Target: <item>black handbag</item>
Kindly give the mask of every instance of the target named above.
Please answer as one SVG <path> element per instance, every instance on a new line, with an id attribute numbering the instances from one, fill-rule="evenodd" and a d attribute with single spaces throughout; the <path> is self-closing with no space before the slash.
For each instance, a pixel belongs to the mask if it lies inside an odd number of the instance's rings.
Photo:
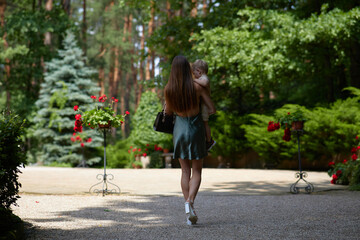
<path id="1" fill-rule="evenodd" d="M 156 131 L 166 133 L 173 134 L 174 124 L 175 126 L 175 121 L 176 117 L 175 114 L 171 115 L 166 115 L 164 107 L 163 110 L 160 112 L 158 112 L 157 116 L 154 123 L 153 128 Z"/>

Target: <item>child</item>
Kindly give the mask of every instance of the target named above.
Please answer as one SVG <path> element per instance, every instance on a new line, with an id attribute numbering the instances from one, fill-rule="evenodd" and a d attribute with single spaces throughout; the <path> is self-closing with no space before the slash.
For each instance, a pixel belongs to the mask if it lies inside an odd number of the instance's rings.
<path id="1" fill-rule="evenodd" d="M 203 87 L 206 88 L 210 95 L 211 91 L 210 90 L 210 85 L 209 80 L 207 76 L 208 70 L 208 66 L 206 62 L 202 60 L 196 60 L 192 65 L 192 69 L 194 77 L 194 81 Z M 201 105 L 202 120 L 203 118 L 206 134 L 206 146 L 208 151 L 210 151 L 212 147 L 217 143 L 213 140 L 211 136 L 211 131 L 208 122 L 209 118 L 209 114 L 207 106 L 203 103 Z"/>

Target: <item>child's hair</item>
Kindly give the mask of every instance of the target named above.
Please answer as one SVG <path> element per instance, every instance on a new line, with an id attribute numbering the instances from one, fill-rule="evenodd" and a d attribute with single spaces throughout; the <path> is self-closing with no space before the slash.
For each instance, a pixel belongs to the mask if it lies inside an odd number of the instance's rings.
<path id="1" fill-rule="evenodd" d="M 194 69 L 196 68 L 200 69 L 203 73 L 208 74 L 208 65 L 205 61 L 198 59 L 193 63 L 192 63 L 191 67 Z"/>

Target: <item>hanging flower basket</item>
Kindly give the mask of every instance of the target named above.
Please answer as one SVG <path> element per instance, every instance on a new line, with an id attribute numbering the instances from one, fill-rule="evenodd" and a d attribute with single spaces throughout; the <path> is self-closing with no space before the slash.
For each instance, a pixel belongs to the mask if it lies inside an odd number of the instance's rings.
<path id="1" fill-rule="evenodd" d="M 121 126 L 124 122 L 125 116 L 129 114 L 127 110 L 124 115 L 120 115 L 116 114 L 114 107 L 115 103 L 119 100 L 113 97 L 109 103 L 107 103 L 107 97 L 108 96 L 104 95 L 97 98 L 96 96 L 90 96 L 94 101 L 95 108 L 84 112 L 81 112 L 78 106 L 74 106 L 74 110 L 81 113 L 75 115 L 75 123 L 74 132 L 82 132 L 82 127 L 85 126 L 92 128 L 92 129 L 97 128 L 100 130 L 103 129 L 108 129 L 112 127 L 117 128 Z M 96 103 L 97 101 L 98 98 L 98 103 Z"/>

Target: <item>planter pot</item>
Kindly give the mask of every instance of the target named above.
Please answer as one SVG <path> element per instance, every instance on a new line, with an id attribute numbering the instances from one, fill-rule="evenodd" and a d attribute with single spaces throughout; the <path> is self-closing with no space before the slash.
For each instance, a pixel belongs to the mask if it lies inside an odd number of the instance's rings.
<path id="1" fill-rule="evenodd" d="M 111 127 L 111 123 L 109 120 L 108 124 L 98 124 L 98 125 L 100 129 L 109 128 Z"/>
<path id="2" fill-rule="evenodd" d="M 292 129 L 295 130 L 302 130 L 304 126 L 304 121 L 295 121 L 293 122 L 292 123 Z"/>
<path id="3" fill-rule="evenodd" d="M 169 153 L 169 149 L 163 149 L 164 154 L 165 153 Z"/>

